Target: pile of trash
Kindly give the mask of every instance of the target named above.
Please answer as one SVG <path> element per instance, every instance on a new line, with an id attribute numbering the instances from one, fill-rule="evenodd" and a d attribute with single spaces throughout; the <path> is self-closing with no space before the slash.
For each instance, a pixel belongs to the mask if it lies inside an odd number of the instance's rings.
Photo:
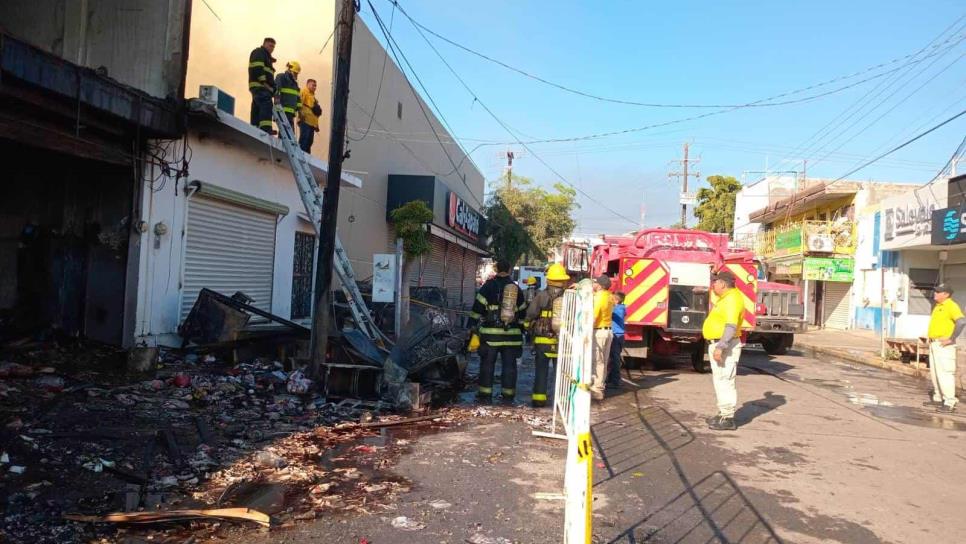
<path id="1" fill-rule="evenodd" d="M 263 359 L 232 366 L 211 356 L 165 354 L 153 377 L 129 383 L 109 374 L 90 370 L 64 372 L 61 366 L 48 365 L 49 356 L 37 351 L 18 354 L 17 361 L 0 361 L 0 485 L 5 535 L 13 541 L 36 542 L 85 541 L 118 532 L 117 523 L 140 523 L 149 532 L 161 521 L 217 518 L 166 531 L 213 531 L 220 534 L 241 526 L 219 520 L 282 526 L 329 511 L 376 510 L 395 494 L 407 489 L 407 484 L 384 475 L 382 470 L 398 453 L 398 447 L 380 438 L 380 429 L 400 419 L 379 413 L 380 405 L 355 401 L 327 402 L 299 369 L 288 369 L 280 362 Z"/>

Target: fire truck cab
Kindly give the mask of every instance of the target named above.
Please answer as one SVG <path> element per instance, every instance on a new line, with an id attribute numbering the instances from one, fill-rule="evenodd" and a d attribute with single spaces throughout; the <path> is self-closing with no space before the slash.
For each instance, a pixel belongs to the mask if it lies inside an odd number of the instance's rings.
<path id="1" fill-rule="evenodd" d="M 701 329 L 714 298 L 710 288 L 712 275 L 721 270 L 730 270 L 737 279 L 736 286 L 745 297 L 746 307 L 743 334 L 754 328 L 756 319 L 757 279 L 754 255 L 748 251 L 733 251 L 728 249 L 728 235 L 692 230 L 664 229 L 644 229 L 629 236 L 605 236 L 603 244 L 595 246 L 591 258 L 591 272 L 594 277 L 605 273 L 613 279 L 612 290 L 625 292 L 625 357 L 646 359 L 651 356 L 670 356 L 681 353 L 689 353 L 694 369 L 700 372 L 710 372 L 710 365 L 705 360 L 705 343 L 701 334 Z"/>

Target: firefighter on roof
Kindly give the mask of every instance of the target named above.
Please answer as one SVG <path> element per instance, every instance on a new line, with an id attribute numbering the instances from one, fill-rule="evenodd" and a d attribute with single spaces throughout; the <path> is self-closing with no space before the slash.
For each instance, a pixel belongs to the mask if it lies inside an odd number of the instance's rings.
<path id="1" fill-rule="evenodd" d="M 551 361 L 556 361 L 561 307 L 564 291 L 570 278 L 561 264 L 552 264 L 546 273 L 547 288 L 537 293 L 527 307 L 526 318 L 533 339 L 536 371 L 531 402 L 534 407 L 541 407 L 547 405 L 548 375 Z"/>
<path id="2" fill-rule="evenodd" d="M 298 84 L 297 77 L 301 70 L 300 64 L 296 61 L 291 61 L 286 65 L 287 70 L 277 76 L 275 83 L 276 90 L 278 94 L 278 98 L 288 121 L 294 132 L 294 119 L 297 113 L 301 108 L 300 90 Z"/>
<path id="3" fill-rule="evenodd" d="M 275 74 L 274 63 L 276 59 L 271 56 L 276 44 L 274 38 L 266 37 L 261 46 L 253 50 L 250 55 L 248 72 L 249 87 L 252 97 L 250 124 L 268 133 L 273 133 L 272 124 L 272 97 L 275 92 Z"/>
<path id="4" fill-rule="evenodd" d="M 483 399 L 492 398 L 495 366 L 498 355 L 501 360 L 501 394 L 504 399 L 511 400 L 515 397 L 517 376 L 517 360 L 522 354 L 523 340 L 521 322 L 526 305 L 523 294 L 516 283 L 509 277 L 510 267 L 509 262 L 501 260 L 496 265 L 497 274 L 483 284 L 477 294 L 471 313 L 469 323 L 471 328 L 479 326 L 480 346 L 480 370 L 478 396 Z"/>

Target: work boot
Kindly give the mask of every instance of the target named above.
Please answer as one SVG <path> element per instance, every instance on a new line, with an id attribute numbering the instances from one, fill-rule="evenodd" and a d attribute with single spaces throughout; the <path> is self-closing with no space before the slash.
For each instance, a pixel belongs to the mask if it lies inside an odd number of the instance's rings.
<path id="1" fill-rule="evenodd" d="M 706 418 L 706 422 L 709 427 L 711 427 L 718 424 L 719 420 L 721 419 L 721 415 L 715 415 L 710 417 Z"/>
<path id="2" fill-rule="evenodd" d="M 592 391 L 591 394 L 592 401 L 598 402 L 603 401 L 605 397 L 603 392 L 596 391 Z"/>
<path id="3" fill-rule="evenodd" d="M 531 400 L 531 406 L 534 408 L 542 408 L 547 406 L 547 401 L 545 400 Z"/>
<path id="4" fill-rule="evenodd" d="M 733 417 L 718 416 L 717 420 L 709 423 L 709 428 L 713 430 L 736 430 L 737 428 Z"/>
<path id="5" fill-rule="evenodd" d="M 937 412 L 941 413 L 950 414 L 951 414 L 955 412 L 955 406 L 953 405 L 948 405 L 944 404 L 937 409 Z"/>

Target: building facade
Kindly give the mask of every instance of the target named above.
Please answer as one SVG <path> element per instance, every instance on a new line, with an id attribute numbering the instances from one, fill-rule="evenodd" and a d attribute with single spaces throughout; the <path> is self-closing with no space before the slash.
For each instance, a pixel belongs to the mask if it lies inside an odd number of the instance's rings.
<path id="1" fill-rule="evenodd" d="M 758 225 L 758 231 L 753 234 L 753 248 L 765 266 L 769 280 L 800 286 L 805 302 L 805 319 L 810 326 L 835 329 L 848 329 L 852 325 L 857 247 L 860 233 L 858 211 L 876 203 L 892 194 L 909 189 L 908 185 L 879 183 L 837 182 L 810 179 L 800 181 L 797 189 L 788 196 L 748 213 L 747 222 Z"/>
<path id="2" fill-rule="evenodd" d="M 155 2 L 148 0 L 39 0 L 0 3 L 0 72 L 0 153 L 9 158 L 0 190 L 0 340 L 57 333 L 126 346 L 133 345 L 139 277 L 137 273 L 142 245 L 139 169 L 149 139 L 179 140 L 184 133 L 183 113 L 179 99 L 183 93 L 188 34 L 188 1 L 182 0 Z"/>

